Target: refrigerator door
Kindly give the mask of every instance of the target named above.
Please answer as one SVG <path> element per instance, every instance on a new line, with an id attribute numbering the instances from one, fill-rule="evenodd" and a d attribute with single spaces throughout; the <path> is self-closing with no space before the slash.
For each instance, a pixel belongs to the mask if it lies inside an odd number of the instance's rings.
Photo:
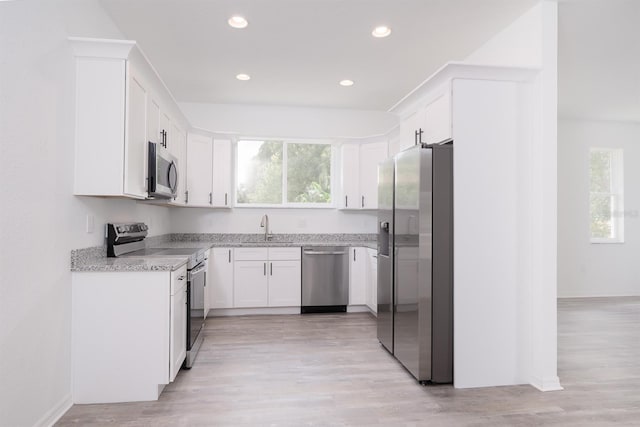
<path id="1" fill-rule="evenodd" d="M 433 236 L 432 240 L 434 249 L 433 253 L 432 282 L 432 336 L 431 381 L 437 383 L 449 383 L 453 381 L 453 144 L 433 146 Z"/>
<path id="2" fill-rule="evenodd" d="M 380 342 L 387 350 L 393 354 L 393 238 L 393 210 L 394 188 L 394 159 L 388 159 L 380 164 L 378 168 L 378 232 L 377 285 L 377 335 Z"/>
<path id="3" fill-rule="evenodd" d="M 395 258 L 394 320 L 393 345 L 395 357 L 420 381 L 430 380 L 431 342 L 431 229 L 432 220 L 431 199 L 432 155 L 431 150 L 415 146 L 396 155 L 395 174 L 395 234 L 394 238 Z"/>

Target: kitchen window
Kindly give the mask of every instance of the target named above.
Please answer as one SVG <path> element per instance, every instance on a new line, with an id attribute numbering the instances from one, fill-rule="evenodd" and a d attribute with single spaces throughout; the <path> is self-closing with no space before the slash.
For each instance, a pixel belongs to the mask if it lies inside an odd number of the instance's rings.
<path id="1" fill-rule="evenodd" d="M 590 194 L 589 202 L 590 210 L 590 243 L 624 243 L 624 210 L 623 187 L 623 149 L 591 148 L 589 154 L 590 166 L 589 164 Z"/>
<path id="2" fill-rule="evenodd" d="M 331 143 L 321 142 L 270 140 L 240 140 L 237 142 L 236 169 L 237 173 L 236 206 L 306 207 L 333 207 L 332 191 L 333 149 Z"/>

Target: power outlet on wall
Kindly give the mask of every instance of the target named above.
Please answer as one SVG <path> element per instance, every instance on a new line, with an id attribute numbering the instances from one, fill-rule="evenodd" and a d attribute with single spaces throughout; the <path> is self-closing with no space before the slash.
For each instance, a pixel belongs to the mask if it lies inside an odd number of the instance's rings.
<path id="1" fill-rule="evenodd" d="M 94 231 L 94 216 L 90 214 L 87 214 L 86 219 L 86 233 L 93 233 Z"/>

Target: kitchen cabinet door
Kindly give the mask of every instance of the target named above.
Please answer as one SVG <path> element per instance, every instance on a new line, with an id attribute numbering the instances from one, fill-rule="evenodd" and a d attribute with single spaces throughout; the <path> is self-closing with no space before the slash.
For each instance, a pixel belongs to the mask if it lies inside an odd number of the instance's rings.
<path id="1" fill-rule="evenodd" d="M 359 202 L 362 209 L 378 209 L 378 194 L 377 176 L 378 164 L 387 158 L 387 154 L 388 146 L 387 142 L 374 143 L 364 144 L 360 146 L 360 175 L 359 180 L 361 193 Z"/>
<path id="2" fill-rule="evenodd" d="M 212 187 L 212 158 L 213 150 L 211 137 L 195 134 L 188 134 L 187 141 L 187 205 L 192 206 L 202 206 L 211 207 Z"/>
<path id="3" fill-rule="evenodd" d="M 367 248 L 366 250 L 368 255 L 368 263 L 366 295 L 366 304 L 373 313 L 377 313 L 377 253 L 375 250 Z"/>
<path id="4" fill-rule="evenodd" d="M 235 308 L 268 307 L 268 278 L 267 273 L 268 261 L 236 261 L 234 264 L 234 286 L 233 299 Z"/>
<path id="5" fill-rule="evenodd" d="M 186 356 L 187 302 L 187 277 L 186 266 L 172 273 L 171 279 L 174 292 L 171 296 L 170 301 L 170 364 L 169 381 L 174 380 Z"/>
<path id="6" fill-rule="evenodd" d="M 139 198 L 145 198 L 147 195 L 147 133 L 146 124 L 147 102 L 148 93 L 143 83 L 131 72 L 128 84 L 129 88 L 128 117 L 126 124 L 127 134 L 125 140 L 125 162 L 124 193 Z"/>
<path id="7" fill-rule="evenodd" d="M 213 142 L 213 160 L 212 205 L 215 207 L 231 207 L 231 190 L 232 156 L 232 145 L 231 140 L 225 139 L 219 139 L 215 138 Z"/>
<path id="8" fill-rule="evenodd" d="M 212 309 L 225 308 L 232 308 L 234 303 L 233 288 L 234 290 L 234 281 L 233 250 L 230 248 L 212 248 L 210 252 L 207 277 L 210 299 L 210 305 Z"/>
<path id="9" fill-rule="evenodd" d="M 148 98 L 147 123 L 147 137 L 148 141 L 157 143 L 161 143 L 162 141 L 160 133 L 160 107 L 158 102 L 150 95 Z"/>
<path id="10" fill-rule="evenodd" d="M 162 134 L 166 132 L 165 139 L 166 144 L 166 148 L 171 151 L 173 131 L 172 126 L 171 119 L 169 115 L 164 111 L 160 110 L 160 120 L 159 125 L 160 141 L 162 141 Z"/>
<path id="11" fill-rule="evenodd" d="M 367 274 L 368 274 L 367 268 L 368 264 L 367 259 L 368 255 L 366 249 L 361 247 L 350 248 L 350 266 L 349 299 L 349 305 L 364 305 L 366 301 Z"/>
<path id="12" fill-rule="evenodd" d="M 270 261 L 268 267 L 269 282 L 268 291 L 268 307 L 289 307 L 301 305 L 301 262 L 299 261 Z"/>
<path id="13" fill-rule="evenodd" d="M 430 144 L 437 143 L 452 137 L 451 106 L 451 96 L 447 86 L 442 94 L 435 99 L 426 106 L 423 111 L 424 128 L 423 129 L 422 142 Z"/>
<path id="14" fill-rule="evenodd" d="M 400 124 L 400 128 L 399 151 L 409 148 L 415 145 L 417 140 L 415 133 L 422 125 L 420 121 L 421 112 L 413 112 L 403 119 Z"/>
<path id="15" fill-rule="evenodd" d="M 339 202 L 340 209 L 360 209 L 359 192 L 359 176 L 360 154 L 360 149 L 358 145 L 354 144 L 344 144 L 341 148 L 341 180 L 342 196 Z"/>

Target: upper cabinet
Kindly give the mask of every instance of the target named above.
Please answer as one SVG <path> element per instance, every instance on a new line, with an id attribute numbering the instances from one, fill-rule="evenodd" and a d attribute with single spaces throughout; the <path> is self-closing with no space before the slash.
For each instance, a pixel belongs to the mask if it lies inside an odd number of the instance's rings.
<path id="1" fill-rule="evenodd" d="M 187 138 L 186 159 L 187 157 L 186 205 L 193 207 L 212 207 L 227 208 L 231 207 L 231 179 L 232 145 L 230 139 L 220 139 L 201 134 L 190 133 Z"/>
<path id="2" fill-rule="evenodd" d="M 351 210 L 374 210 L 378 208 L 377 197 L 377 172 L 378 164 L 387 158 L 388 152 L 388 145 L 386 141 L 381 142 L 358 144 L 343 144 L 341 148 L 341 178 L 342 196 L 339 200 L 339 208 Z"/>
<path id="3" fill-rule="evenodd" d="M 188 127 L 187 123 L 164 84 L 133 41 L 69 38 L 76 56 L 76 73 L 75 102 L 76 108 L 74 186 L 74 195 L 101 196 L 117 196 L 143 199 L 147 197 L 147 163 L 148 141 L 167 142 L 167 146 L 179 160 L 185 157 L 178 146 L 174 150 L 168 147 L 174 140 L 181 144 L 181 137 L 173 130 Z"/>
<path id="4" fill-rule="evenodd" d="M 451 87 L 448 82 L 435 90 L 426 97 L 423 104 L 407 114 L 402 120 L 400 126 L 400 141 L 399 149 L 400 151 L 420 143 L 431 144 L 437 143 L 452 138 L 451 99 Z"/>

